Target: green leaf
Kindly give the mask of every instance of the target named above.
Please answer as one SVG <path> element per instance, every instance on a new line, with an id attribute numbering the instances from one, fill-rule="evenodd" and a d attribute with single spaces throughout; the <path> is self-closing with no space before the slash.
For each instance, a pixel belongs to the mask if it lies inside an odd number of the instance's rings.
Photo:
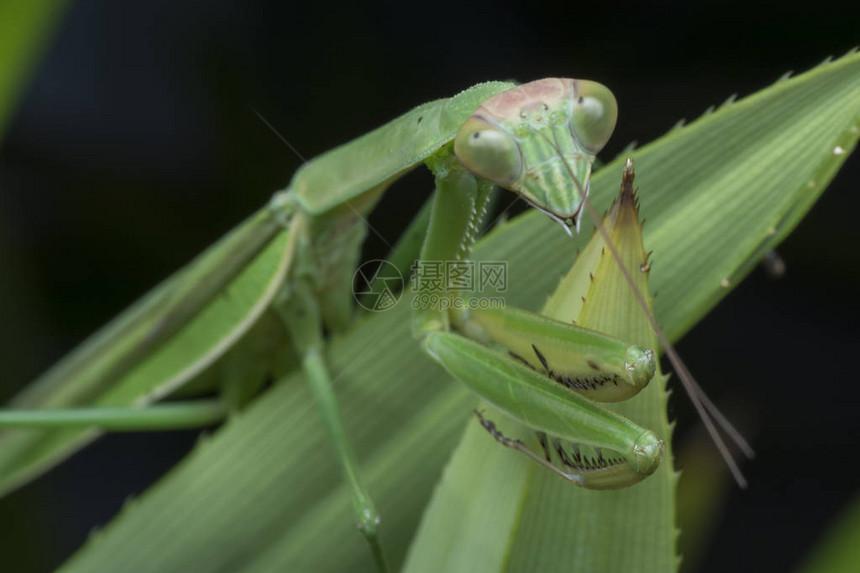
<path id="1" fill-rule="evenodd" d="M 763 253 L 781 240 L 815 201 L 856 143 L 860 110 L 860 56 L 852 55 L 771 87 L 755 95 L 722 108 L 632 154 L 635 160 L 647 249 L 654 249 L 651 285 L 660 294 L 655 303 L 657 317 L 672 339 L 682 335 L 748 273 Z M 195 450 L 187 459 L 124 511 L 66 564 L 64 571 L 370 571 L 373 567 L 368 548 L 352 524 L 350 501 L 308 393 L 297 375 L 278 385 Z M 479 432 L 469 414 L 475 400 L 422 355 L 409 334 L 409 305 L 403 300 L 394 309 L 367 318 L 331 344 L 329 355 L 345 422 L 382 515 L 381 538 L 393 564 L 401 564 L 421 513 L 445 461 L 468 420 L 468 434 Z M 480 243 L 477 256 L 486 260 L 503 260 L 509 263 L 509 304 L 537 309 L 572 261 L 577 244 L 535 212 L 512 221 Z M 465 553 L 476 567 L 488 562 L 497 569 L 576 570 L 582 549 L 575 537 L 591 527 L 601 532 L 602 513 L 582 513 L 575 527 L 558 532 L 568 543 L 552 543 L 553 555 L 540 553 L 551 547 L 525 529 L 503 539 L 479 530 L 468 540 L 454 539 L 447 550 Z M 594 177 L 591 188 L 597 208 L 604 208 L 618 188 L 620 161 L 611 163 Z M 449 466 L 444 479 L 458 481 L 465 502 L 491 470 L 475 459 L 475 467 L 459 475 Z M 549 480 L 534 519 L 551 526 L 558 517 L 552 501 L 569 484 Z M 493 517 L 500 505 L 518 502 L 495 498 L 456 517 L 478 525 Z M 671 522 L 673 515 L 628 515 L 622 499 L 615 509 L 642 529 Z M 432 523 L 430 518 L 422 526 L 422 535 L 443 535 L 450 522 Z M 512 469 L 505 475 L 514 491 L 526 477 Z M 643 552 L 641 547 L 611 545 L 613 554 Z M 427 555 L 424 565 L 431 570 L 438 555 Z M 643 571 L 659 565 L 636 563 Z M 630 495 L 622 490 L 601 495 Z"/>

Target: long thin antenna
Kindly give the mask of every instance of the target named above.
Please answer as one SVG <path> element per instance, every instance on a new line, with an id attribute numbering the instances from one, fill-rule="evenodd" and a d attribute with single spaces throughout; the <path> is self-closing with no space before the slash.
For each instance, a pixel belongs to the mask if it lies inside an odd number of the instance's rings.
<path id="1" fill-rule="evenodd" d="M 600 217 L 563 155 L 557 144 L 544 136 L 557 152 L 569 175 L 576 186 L 585 207 L 594 222 L 597 229 L 619 266 L 638 303 L 644 312 L 668 358 L 710 435 L 740 488 L 746 489 L 747 482 L 715 425 L 712 415 L 748 458 L 754 456 L 753 450 L 740 434 L 718 410 L 704 392 L 664 333 L 650 309 L 642 294 L 636 286 L 629 271 L 623 262 L 611 238 L 603 225 Z M 627 158 L 624 170 L 624 181 L 632 185 L 633 169 L 633 161 Z"/>

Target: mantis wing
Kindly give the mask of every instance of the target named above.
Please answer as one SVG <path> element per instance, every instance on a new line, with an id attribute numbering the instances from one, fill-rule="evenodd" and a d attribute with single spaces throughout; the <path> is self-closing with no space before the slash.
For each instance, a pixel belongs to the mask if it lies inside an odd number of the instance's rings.
<path id="1" fill-rule="evenodd" d="M 248 330 L 266 308 L 282 282 L 290 260 L 290 234 L 273 222 L 271 215 L 264 210 L 253 216 L 183 269 L 176 273 L 88 340 L 16 397 L 10 405 L 16 408 L 67 408 L 87 405 L 100 406 L 145 405 L 161 398 L 196 376 L 214 362 Z M 0 433 L 0 493 L 10 490 L 61 460 L 98 435 L 96 430 L 73 428 L 52 430 L 7 430 Z"/>

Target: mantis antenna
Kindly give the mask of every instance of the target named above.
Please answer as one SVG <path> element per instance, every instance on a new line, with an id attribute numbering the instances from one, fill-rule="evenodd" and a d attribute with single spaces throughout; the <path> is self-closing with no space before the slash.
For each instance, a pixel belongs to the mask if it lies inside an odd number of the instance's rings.
<path id="1" fill-rule="evenodd" d="M 733 442 L 749 460 L 756 455 L 750 445 L 706 395 L 687 367 L 674 347 L 663 332 L 654 315 L 650 310 L 642 294 L 636 286 L 629 271 L 623 263 L 618 252 L 588 196 L 589 189 L 584 189 L 570 167 L 557 143 L 542 134 L 561 159 L 568 174 L 574 183 L 585 207 L 621 270 L 639 305 L 643 310 L 657 338 L 697 412 L 740 488 L 745 489 L 747 482 L 727 445 L 717 429 L 715 422 L 726 432 Z M 623 178 L 632 184 L 633 174 L 633 161 L 628 158 L 624 167 Z M 570 234 L 567 224 L 556 218 L 566 230 Z"/>

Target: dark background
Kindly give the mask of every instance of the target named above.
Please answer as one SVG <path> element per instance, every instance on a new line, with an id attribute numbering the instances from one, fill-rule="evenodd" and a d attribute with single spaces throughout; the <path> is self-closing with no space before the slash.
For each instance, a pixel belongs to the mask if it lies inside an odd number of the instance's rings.
<path id="1" fill-rule="evenodd" d="M 742 96 L 768 85 L 788 70 L 805 71 L 829 55 L 839 56 L 860 41 L 858 11 L 808 3 L 796 9 L 784 4 L 658 2 L 647 7 L 616 1 L 605 7 L 568 1 L 501 6 L 387 2 L 339 7 L 329 3 L 234 2 L 180 3 L 163 0 L 121 4 L 104 0 L 72 3 L 22 100 L 0 150 L 0 363 L 3 371 L 0 400 L 5 400 L 141 294 L 188 260 L 281 189 L 301 162 L 250 111 L 257 109 L 307 158 L 363 133 L 424 101 L 452 94 L 481 80 L 569 76 L 597 79 L 611 87 L 620 102 L 620 123 L 603 157 L 611 158 L 633 139 L 645 143 L 664 133 L 680 118 L 692 119 L 737 91 Z M 685 339 L 679 349 L 710 393 L 745 423 L 761 455 L 745 468 L 752 484 L 748 491 L 731 490 L 722 520 L 700 566 L 703 571 L 791 570 L 856 490 L 857 401 L 858 281 L 857 257 L 860 162 L 853 156 L 813 211 L 781 249 L 789 273 L 773 282 L 759 269 Z M 17 571 L 50 571 L 84 541 L 91 527 L 108 522 L 128 495 L 144 490 L 193 445 L 194 433 L 109 436 L 0 503 L 0 556 Z M 429 190 L 430 177 L 418 174 L 384 203 L 373 223 L 391 241 Z M 696 422 L 688 402 L 678 391 L 672 403 L 682 434 Z M 371 238 L 366 250 L 371 257 L 385 254 L 381 242 Z"/>

